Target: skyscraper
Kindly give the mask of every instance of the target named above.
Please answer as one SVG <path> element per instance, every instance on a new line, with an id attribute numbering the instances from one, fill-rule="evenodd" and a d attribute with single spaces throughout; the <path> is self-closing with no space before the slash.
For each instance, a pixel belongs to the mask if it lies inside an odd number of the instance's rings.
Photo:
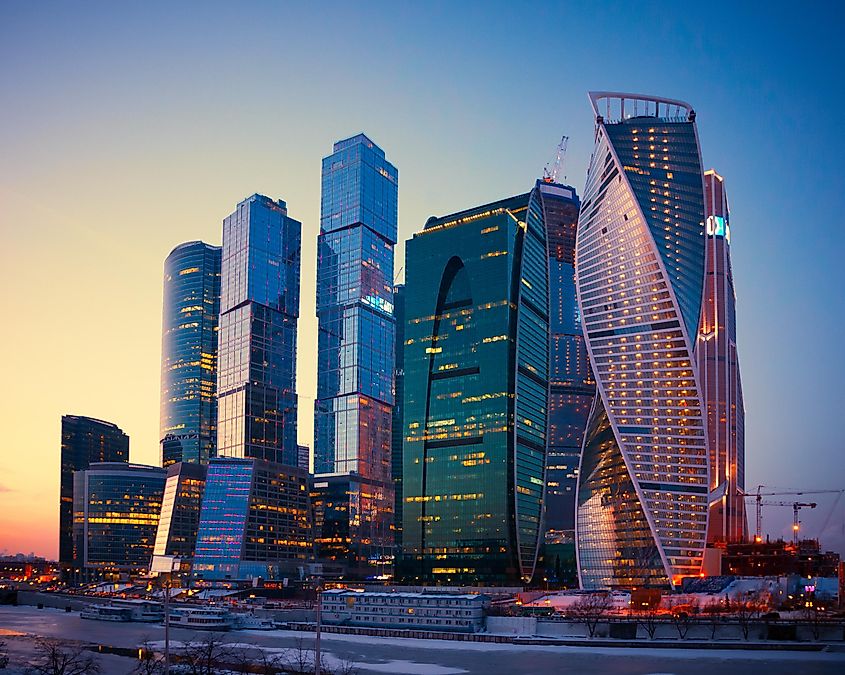
<path id="1" fill-rule="evenodd" d="M 182 243 L 172 250 L 165 261 L 162 341 L 160 438 L 162 467 L 178 462 L 205 463 L 216 454 L 217 434 L 217 364 L 218 318 L 220 311 L 220 288 L 221 248 L 198 241 Z"/>
<path id="2" fill-rule="evenodd" d="M 545 529 L 550 543 L 564 539 L 572 546 L 575 522 L 575 494 L 582 441 L 595 391 L 595 384 L 591 374 L 575 291 L 575 241 L 580 202 L 573 187 L 552 182 L 537 181 L 537 190 L 548 234 L 550 311 L 549 316 L 551 339 L 550 355 L 549 434 L 546 478 Z"/>
<path id="3" fill-rule="evenodd" d="M 201 511 L 193 569 L 194 577 L 207 580 L 231 580 L 302 578 L 305 572 L 305 564 L 313 558 L 313 541 L 308 484 L 308 473 L 299 468 L 251 458 L 218 457 L 209 463 Z"/>
<path id="4" fill-rule="evenodd" d="M 74 559 L 73 520 L 73 508 L 74 472 L 86 469 L 93 463 L 102 462 L 129 462 L 129 437 L 115 424 L 93 418 L 74 415 L 63 415 L 61 422 L 60 524 L 59 525 L 59 561 L 64 572 L 71 568 Z"/>
<path id="5" fill-rule="evenodd" d="M 711 169 L 704 173 L 706 232 L 704 294 L 696 353 L 703 396 L 706 407 L 708 439 L 710 444 L 710 474 L 711 504 L 708 531 L 708 543 L 745 541 L 747 537 L 747 523 L 743 496 L 745 460 L 744 441 L 744 409 L 736 339 L 736 303 L 730 252 L 730 216 L 723 178 Z"/>
<path id="6" fill-rule="evenodd" d="M 684 576 L 699 575 L 705 543 L 709 487 L 707 442 L 702 399 L 693 350 L 700 319 L 705 250 L 703 178 L 694 111 L 684 102 L 646 96 L 602 92 L 589 94 L 596 118 L 595 146 L 589 167 L 576 241 L 576 285 L 589 354 L 598 392 L 589 420 L 579 472 L 576 535 L 580 579 L 583 588 L 678 586 Z"/>
<path id="7" fill-rule="evenodd" d="M 297 401 L 295 384 L 297 323 L 299 311 L 301 224 L 288 216 L 285 202 L 256 194 L 241 202 L 233 213 L 224 219 L 219 340 L 218 405 L 218 455 L 263 459 L 291 466 L 297 465 Z"/>
<path id="8" fill-rule="evenodd" d="M 364 477 L 390 482 L 391 415 L 393 403 L 394 336 L 395 324 L 393 313 L 393 259 L 397 233 L 397 169 L 386 160 L 384 152 L 363 134 L 335 143 L 333 153 L 322 161 L 322 193 L 317 275 L 318 357 L 318 377 L 315 415 L 314 473 L 357 473 Z"/>
<path id="9" fill-rule="evenodd" d="M 189 571 L 195 548 L 206 478 L 206 465 L 189 462 L 181 462 L 168 466 L 162 502 L 162 508 L 155 539 L 153 556 L 173 556 L 180 559 L 182 570 Z M 165 565 L 164 569 L 173 569 Z"/>
<path id="10" fill-rule="evenodd" d="M 404 375 L 405 308 L 405 285 L 396 285 L 394 289 L 394 315 L 396 320 L 394 381 L 395 404 L 392 413 L 392 431 L 391 454 L 392 475 L 394 486 L 394 502 L 395 544 L 397 551 L 401 551 L 402 542 L 401 538 L 402 532 L 403 492 L 402 485 L 404 424 L 403 419 Z"/>
<path id="11" fill-rule="evenodd" d="M 533 578 L 540 541 L 547 437 L 549 341 L 547 240 L 539 189 L 440 218 L 430 217 L 424 229 L 407 242 L 405 304 L 403 510 L 403 578 L 410 582 L 518 584 Z"/>
<path id="12" fill-rule="evenodd" d="M 92 463 L 87 469 L 74 472 L 73 507 L 74 575 L 78 582 L 101 578 L 114 578 L 123 573 L 145 573 L 149 567 L 161 510 L 166 471 L 158 467 L 117 462 Z"/>

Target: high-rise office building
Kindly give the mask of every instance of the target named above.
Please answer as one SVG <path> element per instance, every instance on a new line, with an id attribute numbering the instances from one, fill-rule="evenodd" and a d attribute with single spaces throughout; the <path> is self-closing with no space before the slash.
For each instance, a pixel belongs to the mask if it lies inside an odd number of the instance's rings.
<path id="1" fill-rule="evenodd" d="M 115 424 L 93 418 L 74 415 L 63 415 L 61 422 L 61 452 L 59 538 L 59 562 L 64 571 L 70 570 L 74 560 L 73 517 L 74 481 L 74 472 L 86 469 L 93 463 L 106 462 L 129 462 L 129 437 Z"/>
<path id="2" fill-rule="evenodd" d="M 173 556 L 180 560 L 180 570 L 189 571 L 194 553 L 199 523 L 201 505 L 206 481 L 206 465 L 190 462 L 181 462 L 168 466 L 162 502 L 162 508 L 155 539 L 153 556 Z"/>
<path id="3" fill-rule="evenodd" d="M 93 463 L 86 469 L 74 473 L 73 507 L 73 529 L 74 547 L 73 578 L 81 582 L 101 578 L 114 578 L 121 574 L 143 573 L 149 569 L 162 503 L 166 471 L 158 467 L 117 462 Z"/>
<path id="4" fill-rule="evenodd" d="M 402 506 L 403 502 L 402 473 L 404 427 L 403 418 L 404 374 L 405 308 L 405 285 L 396 285 L 394 289 L 394 314 L 396 322 L 395 343 L 394 387 L 395 403 L 392 413 L 391 463 L 394 488 L 394 522 L 395 526 L 394 537 L 396 550 L 401 553 L 402 539 Z"/>
<path id="5" fill-rule="evenodd" d="M 322 474 L 315 476 L 311 493 L 314 516 L 316 556 L 325 568 L 346 579 L 358 580 L 383 579 L 392 575 L 395 554 L 393 537 L 394 509 L 392 484 L 352 474 Z"/>
<path id="6" fill-rule="evenodd" d="M 209 462 L 201 511 L 193 568 L 193 577 L 205 580 L 245 580 L 261 578 L 265 580 L 300 579 L 304 577 L 306 563 L 313 559 L 313 540 L 307 472 L 292 465 L 284 465 L 251 458 L 218 457 Z"/>
<path id="7" fill-rule="evenodd" d="M 297 443 L 296 346 L 300 280 L 301 224 L 288 216 L 285 202 L 256 194 L 241 202 L 233 213 L 224 219 L 218 361 L 218 455 L 262 459 L 291 466 L 297 466 Z"/>
<path id="8" fill-rule="evenodd" d="M 431 218 L 406 246 L 405 352 L 404 357 L 403 559 L 401 576 L 409 582 L 441 582 L 445 584 L 517 584 L 530 580 L 534 574 L 540 540 L 547 436 L 549 342 L 547 238 L 538 189 L 528 193 L 439 218 Z"/>
<path id="9" fill-rule="evenodd" d="M 318 379 L 315 412 L 314 473 L 352 473 L 386 482 L 391 480 L 390 462 L 394 356 L 393 273 L 394 247 L 397 235 L 397 169 L 386 160 L 384 152 L 363 134 L 335 143 L 332 154 L 323 159 L 320 233 L 318 239 L 317 289 L 318 343 Z"/>
<path id="10" fill-rule="evenodd" d="M 218 318 L 220 311 L 221 248 L 197 240 L 175 247 L 165 260 L 162 341 L 161 380 L 160 441 L 162 466 L 166 467 L 177 462 L 205 463 L 216 454 L 217 434 L 217 364 Z"/>
<path id="11" fill-rule="evenodd" d="M 575 291 L 575 241 L 580 202 L 573 187 L 552 182 L 538 181 L 537 188 L 548 234 L 549 272 L 549 316 L 551 340 L 550 349 L 549 437 L 547 455 L 545 514 L 545 530 L 549 544 L 565 541 L 572 546 L 575 523 L 575 494 L 580 453 L 587 420 L 595 393 L 595 385 L 590 368 Z"/>
<path id="12" fill-rule="evenodd" d="M 706 534 L 709 485 L 707 443 L 703 404 L 693 349 L 700 319 L 705 250 L 703 177 L 694 112 L 687 103 L 645 96 L 602 92 L 589 94 L 596 118 L 595 145 L 588 173 L 576 239 L 576 287 L 589 354 L 598 391 L 588 424 L 578 479 L 576 538 L 580 579 L 583 588 L 630 587 L 678 587 L 682 578 L 700 574 Z"/>
<path id="13" fill-rule="evenodd" d="M 737 543 L 747 540 L 747 522 L 743 495 L 745 466 L 744 431 L 744 411 L 737 345 L 735 292 L 730 252 L 730 216 L 723 178 L 710 169 L 704 173 L 705 205 L 705 235 L 706 249 L 703 305 L 696 349 L 699 375 L 707 414 L 707 428 L 710 447 L 710 476 L 711 504 L 708 529 L 708 543 L 726 542 Z"/>

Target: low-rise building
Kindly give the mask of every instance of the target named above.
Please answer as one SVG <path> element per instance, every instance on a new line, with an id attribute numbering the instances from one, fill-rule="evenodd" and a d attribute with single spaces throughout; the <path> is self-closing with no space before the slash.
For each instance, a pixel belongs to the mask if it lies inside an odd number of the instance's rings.
<path id="1" fill-rule="evenodd" d="M 322 593 L 321 621 L 329 625 L 336 625 L 440 631 L 479 632 L 484 629 L 484 609 L 489 603 L 489 597 L 483 594 L 409 593 L 365 592 L 346 589 L 330 589 Z"/>

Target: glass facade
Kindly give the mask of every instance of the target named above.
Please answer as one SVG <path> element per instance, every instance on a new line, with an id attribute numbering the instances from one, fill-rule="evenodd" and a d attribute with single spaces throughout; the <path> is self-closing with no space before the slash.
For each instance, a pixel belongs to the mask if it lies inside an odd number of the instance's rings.
<path id="1" fill-rule="evenodd" d="M 194 578 L 208 580 L 225 580 L 301 578 L 305 571 L 304 566 L 313 556 L 313 542 L 307 472 L 295 467 L 254 459 L 218 457 L 209 463 L 205 491 L 202 504 L 193 569 Z"/>
<path id="2" fill-rule="evenodd" d="M 317 559 L 345 579 L 354 580 L 383 579 L 392 575 L 394 555 L 393 540 L 391 533 L 394 517 L 393 491 L 391 483 L 385 483 L 355 475 L 315 475 L 312 491 L 312 502 L 314 511 L 315 543 Z"/>
<path id="3" fill-rule="evenodd" d="M 547 239 L 538 189 L 529 193 L 441 218 L 430 218 L 424 230 L 407 243 L 404 360 L 403 554 L 402 576 L 409 582 L 513 584 L 533 578 L 541 532 L 547 431 L 549 340 Z"/>
<path id="4" fill-rule="evenodd" d="M 395 323 L 393 305 L 393 251 L 397 234 L 398 173 L 379 147 L 361 134 L 334 144 L 334 152 L 322 161 L 321 229 L 318 239 L 317 294 L 318 338 L 318 377 L 315 413 L 314 468 L 316 473 L 355 473 L 384 482 L 390 482 L 391 418 L 393 402 L 394 337 Z"/>
<path id="5" fill-rule="evenodd" d="M 736 302 L 730 252 L 730 216 L 723 178 L 712 169 L 704 173 L 706 223 L 705 228 L 706 251 L 703 304 L 696 348 L 698 367 L 707 415 L 707 427 L 709 444 L 711 504 L 708 531 L 708 543 L 726 542 L 735 543 L 746 541 L 748 534 L 744 497 L 744 407 L 737 349 Z"/>
<path id="6" fill-rule="evenodd" d="M 575 290 L 575 243 L 580 201 L 573 187 L 539 180 L 537 184 L 548 235 L 549 267 L 550 376 L 549 410 L 549 437 L 547 453 L 545 514 L 546 543 L 552 544 L 564 540 L 572 542 L 575 526 L 575 494 L 580 453 L 587 420 L 595 393 L 595 384 L 590 369 Z"/>
<path id="7" fill-rule="evenodd" d="M 206 466 L 194 463 L 183 462 L 170 465 L 168 469 L 162 503 L 161 516 L 158 525 L 153 554 L 155 556 L 174 556 L 180 558 L 183 570 L 189 570 L 195 547 L 199 522 L 200 510 L 206 479 Z"/>
<path id="8" fill-rule="evenodd" d="M 257 458 L 292 466 L 297 466 L 297 400 L 295 383 L 297 322 L 299 311 L 301 224 L 288 216 L 285 202 L 256 194 L 240 203 L 235 212 L 224 220 L 219 341 L 218 402 L 218 455 Z"/>
<path id="9" fill-rule="evenodd" d="M 682 102 L 623 94 L 590 94 L 596 115 L 596 143 L 589 168 L 576 241 L 576 285 L 590 361 L 600 395 L 591 412 L 579 473 L 576 520 L 577 548 L 581 585 L 586 588 L 680 585 L 682 578 L 700 574 L 705 541 L 709 487 L 706 430 L 693 346 L 699 320 L 704 263 L 704 212 L 703 179 L 693 110 Z"/>
<path id="10" fill-rule="evenodd" d="M 166 471 L 162 468 L 118 462 L 92 464 L 88 469 L 74 472 L 73 523 L 74 551 L 74 571 L 76 579 L 80 581 L 126 573 L 144 573 L 149 566 L 161 510 Z"/>
<path id="11" fill-rule="evenodd" d="M 394 347 L 395 354 L 394 383 L 395 404 L 392 413 L 392 430 L 391 455 L 392 475 L 394 486 L 394 531 L 395 547 L 397 551 L 401 553 L 402 539 L 402 507 L 403 501 L 402 474 L 404 425 L 403 418 L 404 374 L 405 307 L 405 285 L 396 285 L 394 289 L 394 313 L 396 321 L 396 329 Z"/>
<path id="12" fill-rule="evenodd" d="M 198 241 L 178 245 L 165 260 L 162 341 L 160 439 L 162 466 L 166 467 L 177 462 L 205 463 L 216 454 L 217 434 L 217 372 L 218 318 L 220 311 L 221 248 Z"/>
<path id="13" fill-rule="evenodd" d="M 63 570 L 68 570 L 74 563 L 74 516 L 74 472 L 86 469 L 93 463 L 108 462 L 128 462 L 129 454 L 129 437 L 118 427 L 112 423 L 88 417 L 72 415 L 63 415 L 61 423 L 61 454 L 59 528 L 59 561 Z"/>

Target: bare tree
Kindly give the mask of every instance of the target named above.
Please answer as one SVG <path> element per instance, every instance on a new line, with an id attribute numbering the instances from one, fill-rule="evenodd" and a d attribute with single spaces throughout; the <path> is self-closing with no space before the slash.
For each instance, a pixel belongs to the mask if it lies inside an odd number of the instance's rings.
<path id="1" fill-rule="evenodd" d="M 699 601 L 694 597 L 690 602 L 684 605 L 673 608 L 672 619 L 674 625 L 679 634 L 679 638 L 683 640 L 686 636 L 694 623 L 699 612 Z"/>
<path id="2" fill-rule="evenodd" d="M 637 615 L 637 623 L 643 627 L 650 639 L 654 638 L 657 628 L 660 622 L 658 612 L 660 606 L 650 603 L 640 609 Z"/>
<path id="3" fill-rule="evenodd" d="M 720 600 L 717 598 L 702 607 L 702 613 L 707 617 L 709 626 L 711 630 L 711 640 L 715 639 L 716 632 L 723 621 L 724 608 Z"/>
<path id="4" fill-rule="evenodd" d="M 234 649 L 222 639 L 221 634 L 211 633 L 202 639 L 186 643 L 179 654 L 179 660 L 187 669 L 189 675 L 214 675 L 219 666 L 238 660 Z"/>
<path id="5" fill-rule="evenodd" d="M 310 673 L 314 671 L 314 650 L 308 648 L 305 639 L 300 637 L 296 639 L 295 646 L 285 651 L 282 659 L 286 672 L 301 674 Z"/>
<path id="6" fill-rule="evenodd" d="M 801 612 L 802 617 L 805 623 L 809 628 L 814 640 L 818 641 L 820 639 L 822 624 L 822 617 L 819 608 L 814 601 L 805 602 Z"/>
<path id="7" fill-rule="evenodd" d="M 158 675 L 164 672 L 164 666 L 163 657 L 157 654 L 148 640 L 144 640 L 139 648 L 139 661 L 131 671 L 131 675 Z"/>
<path id="8" fill-rule="evenodd" d="M 748 640 L 751 626 L 757 621 L 766 605 L 760 593 L 756 591 L 750 591 L 744 594 L 738 592 L 734 597 L 731 603 L 731 609 L 740 626 L 744 639 Z"/>
<path id="9" fill-rule="evenodd" d="M 56 641 L 39 638 L 36 642 L 36 656 L 25 671 L 29 674 L 36 675 L 99 675 L 101 668 L 96 659 L 81 646 L 63 647 Z"/>
<path id="10" fill-rule="evenodd" d="M 8 666 L 9 662 L 9 658 L 7 644 L 4 640 L 0 640 L 0 669 L 4 669 Z"/>
<path id="11" fill-rule="evenodd" d="M 349 660 L 343 660 L 337 664 L 334 669 L 333 668 L 329 674 L 329 671 L 321 668 L 321 671 L 327 673 L 327 675 L 358 675 L 359 671 L 355 663 Z"/>
<path id="12" fill-rule="evenodd" d="M 612 600 L 609 593 L 592 593 L 582 595 L 567 611 L 567 616 L 584 625 L 587 629 L 590 638 L 594 637 L 599 622 L 606 617 L 612 606 Z"/>

